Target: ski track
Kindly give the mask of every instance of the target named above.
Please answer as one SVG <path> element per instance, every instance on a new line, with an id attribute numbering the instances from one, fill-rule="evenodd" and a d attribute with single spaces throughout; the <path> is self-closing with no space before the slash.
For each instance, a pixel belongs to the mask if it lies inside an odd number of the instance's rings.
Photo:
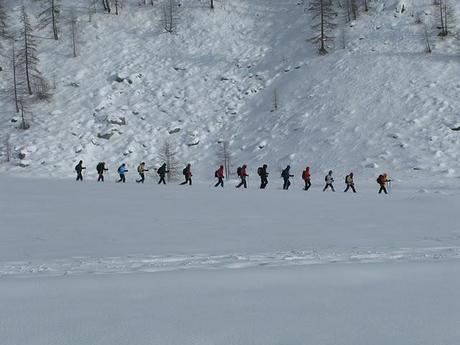
<path id="1" fill-rule="evenodd" d="M 251 254 L 208 255 L 203 254 L 189 255 L 167 255 L 163 256 L 147 255 L 132 255 L 124 257 L 106 257 L 102 258 L 90 257 L 77 257 L 41 262 L 14 261 L 0 263 L 0 278 L 14 277 L 18 278 L 51 277 L 70 275 L 90 275 L 147 273 L 166 272 L 196 269 L 214 270 L 219 269 L 245 269 L 255 267 L 277 267 L 340 264 L 359 264 L 405 262 L 423 262 L 439 260 L 460 260 L 460 247 L 432 247 L 430 248 L 406 248 L 382 250 L 360 249 L 347 252 L 332 251 L 319 252 L 314 250 Z"/>

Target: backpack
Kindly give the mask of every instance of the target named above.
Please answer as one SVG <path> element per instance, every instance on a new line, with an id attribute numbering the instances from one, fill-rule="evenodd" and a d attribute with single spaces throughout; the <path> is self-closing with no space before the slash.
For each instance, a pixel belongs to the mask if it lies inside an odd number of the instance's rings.
<path id="1" fill-rule="evenodd" d="M 97 170 L 97 172 L 99 172 L 103 171 L 103 164 L 101 163 L 99 163 L 96 168 Z"/>
<path id="2" fill-rule="evenodd" d="M 307 171 L 308 170 L 304 170 L 302 175 L 302 179 L 306 181 L 309 177 L 309 175 Z"/>
<path id="3" fill-rule="evenodd" d="M 283 178 L 288 178 L 289 176 L 289 174 L 287 170 L 286 169 L 282 171 L 281 176 Z"/>
<path id="4" fill-rule="evenodd" d="M 257 170 L 257 172 L 258 176 L 262 176 L 263 168 L 261 167 L 260 166 Z"/>
<path id="5" fill-rule="evenodd" d="M 187 168 L 184 168 L 183 171 L 183 175 L 186 176 L 187 176 L 188 173 Z"/>
<path id="6" fill-rule="evenodd" d="M 238 167 L 237 170 L 237 174 L 240 178 L 242 174 L 242 167 Z"/>
<path id="7" fill-rule="evenodd" d="M 219 170 L 216 170 L 214 175 L 215 175 L 216 178 L 220 177 L 219 176 Z"/>

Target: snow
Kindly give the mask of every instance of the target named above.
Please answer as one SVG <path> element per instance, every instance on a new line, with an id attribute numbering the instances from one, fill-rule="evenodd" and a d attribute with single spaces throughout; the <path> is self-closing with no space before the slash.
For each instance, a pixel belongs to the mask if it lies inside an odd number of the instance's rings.
<path id="1" fill-rule="evenodd" d="M 298 1 L 223 1 L 211 12 L 206 1 L 183 2 L 179 9 L 177 34 L 162 33 L 160 4 L 144 7 L 128 2 L 119 17 L 97 13 L 89 24 L 86 12 L 80 13 L 80 56 L 73 59 L 68 44 L 68 28 L 63 27 L 62 41 L 41 40 L 39 45 L 42 71 L 51 79 L 56 78 L 57 88 L 51 102 L 36 105 L 33 110 L 32 128 L 26 132 L 16 131 L 14 122 L 1 127 L 3 139 L 9 134 L 14 153 L 25 151 L 27 163 L 21 166 L 18 158 L 0 168 L 11 174 L 71 177 L 74 165 L 82 158 L 90 167 L 104 159 L 112 169 L 125 161 L 131 169 L 144 160 L 152 167 L 160 164 L 158 154 L 164 141 L 171 140 L 177 147 L 181 164 L 193 163 L 196 178 L 209 179 L 213 174 L 219 142 L 229 140 L 234 158 L 233 170 L 244 161 L 253 170 L 264 162 L 277 170 L 289 163 L 296 171 L 309 164 L 316 175 L 332 169 L 344 174 L 351 170 L 371 181 L 383 170 L 403 180 L 433 178 L 450 179 L 458 177 L 460 140 L 457 132 L 450 130 L 459 124 L 458 112 L 459 66 L 456 56 L 459 46 L 453 26 L 451 36 L 444 39 L 437 37 L 436 20 L 437 11 L 429 0 L 405 2 L 405 13 L 395 12 L 404 2 L 384 0 L 372 2 L 370 12 L 364 13 L 344 31 L 346 47 L 342 49 L 342 29 L 337 29 L 336 40 L 329 48 L 331 54 L 319 58 L 314 47 L 305 39 L 311 36 L 309 15 Z M 424 24 L 416 24 L 412 13 L 419 13 L 429 29 L 433 47 L 433 54 L 424 53 Z M 273 96 L 276 89 L 279 108 L 272 112 Z M 10 112 L 2 115 L 6 123 L 11 119 Z M 117 74 L 125 81 L 116 82 Z"/>
<path id="2" fill-rule="evenodd" d="M 50 279 L 2 280 L 0 286 L 0 303 L 3 317 L 0 326 L 3 345 L 29 344 L 42 345 L 53 343 L 117 345 L 132 344 L 295 344 L 369 344 L 384 345 L 389 343 L 399 345 L 456 344 L 460 336 L 458 325 L 460 318 L 458 264 L 438 262 L 421 264 L 332 265 L 325 267 L 270 268 L 218 271 L 188 271 L 180 274 L 169 272 L 154 274 L 61 277 Z"/>
<path id="3" fill-rule="evenodd" d="M 223 189 L 197 182 L 193 186 L 120 184 L 40 179 L 18 179 L 3 176 L 0 181 L 3 196 L 0 200 L 0 329 L 3 345 L 64 343 L 113 345 L 130 343 L 205 344 L 302 344 L 306 342 L 318 344 L 455 344 L 460 338 L 457 325 L 460 320 L 459 289 L 460 235 L 456 214 L 460 201 L 460 192 L 454 189 L 438 191 L 400 187 L 388 195 L 377 195 L 375 185 L 358 185 L 359 194 L 321 193 L 322 182 L 315 181 L 310 192 L 303 192 L 297 182 L 288 193 L 280 189 L 280 179 L 271 179 L 267 190 L 259 191 L 251 180 L 248 190 L 236 190 L 232 181 Z"/>
<path id="4" fill-rule="evenodd" d="M 460 133 L 451 129 L 459 127 L 459 29 L 452 24 L 452 36 L 437 38 L 437 11 L 430 1 L 371 0 L 370 10 L 344 28 L 345 48 L 340 27 L 326 57 L 320 57 L 307 39 L 312 36 L 309 16 L 300 0 L 216 0 L 216 9 L 210 12 L 207 1 L 181 1 L 177 34 L 169 35 L 161 29 L 161 2 L 143 8 L 134 1 L 126 1 L 119 17 L 97 13 L 89 23 L 84 1 L 64 0 L 64 15 L 73 6 L 79 7 L 79 57 L 72 58 L 68 28 L 64 24 L 60 42 L 46 39 L 46 31 L 39 32 L 40 69 L 57 87 L 51 101 L 35 104 L 26 116 L 32 128 L 20 132 L 11 101 L 4 97 L 0 117 L 0 332 L 2 345 L 249 344 L 452 345 L 460 342 L 460 232 L 456 213 L 460 205 L 459 171 Z M 180 166 L 192 163 L 194 186 L 157 186 L 154 168 L 160 165 L 159 154 L 165 139 L 177 147 Z M 212 187 L 213 173 L 219 161 L 216 153 L 223 142 L 228 141 L 233 155 L 232 174 L 238 165 L 248 164 L 249 189 L 235 190 L 236 180 L 227 181 L 224 189 Z M 386 170 L 394 181 L 391 195 L 378 195 L 375 178 Z M 256 168 L 267 163 L 270 183 L 265 191 L 257 190 Z M 282 191 L 279 173 L 289 163 L 295 176 L 288 192 Z M 134 184 L 136 166 L 143 160 L 151 170 L 144 185 Z M 353 170 L 358 194 L 343 194 L 343 177 Z M 337 192 L 321 193 L 324 175 L 333 168 Z M 313 187 L 309 192 L 302 191 L 301 170 L 310 164 Z M 129 168 L 126 184 L 115 184 L 115 170 L 124 161 Z M 73 181 L 75 165 L 81 158 L 87 167 L 82 184 Z M 97 162 L 107 161 L 106 183 L 95 183 Z M 6 91 L 9 68 L 2 54 L 0 88 Z M 425 54 L 424 25 L 430 34 L 433 53 Z M 17 16 L 20 3 L 10 0 L 11 17 Z M 37 2 L 24 1 L 32 13 L 37 13 Z M 275 92 L 279 109 L 272 109 Z M 417 25 L 415 15 L 419 13 L 423 23 Z M 458 14 L 460 5 L 452 4 Z"/>

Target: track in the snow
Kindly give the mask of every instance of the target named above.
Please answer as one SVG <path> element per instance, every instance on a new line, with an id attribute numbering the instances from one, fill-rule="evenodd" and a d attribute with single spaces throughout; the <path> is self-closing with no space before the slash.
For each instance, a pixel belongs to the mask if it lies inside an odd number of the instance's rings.
<path id="1" fill-rule="evenodd" d="M 387 263 L 395 262 L 449 260 L 460 259 L 460 247 L 433 247 L 431 248 L 406 248 L 382 250 L 358 249 L 349 252 L 343 251 L 319 252 L 314 250 L 306 251 L 295 251 L 272 253 L 246 254 L 211 255 L 200 254 L 192 255 L 168 255 L 164 256 L 146 255 L 135 255 L 123 257 L 106 257 L 102 258 L 90 257 L 77 257 L 46 262 L 37 262 L 17 261 L 0 263 L 0 277 L 22 277 L 22 278 L 43 276 L 48 277 L 69 275 L 150 273 L 196 269 L 240 269 L 263 266 L 268 267 L 303 266 L 307 265 L 340 264 Z"/>

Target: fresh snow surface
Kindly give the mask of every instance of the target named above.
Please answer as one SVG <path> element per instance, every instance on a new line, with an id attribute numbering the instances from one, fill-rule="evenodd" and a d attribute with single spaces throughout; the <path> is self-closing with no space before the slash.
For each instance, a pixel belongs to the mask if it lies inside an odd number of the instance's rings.
<path id="1" fill-rule="evenodd" d="M 55 79 L 57 87 L 52 100 L 33 106 L 30 131 L 20 132 L 12 122 L 12 102 L 5 100 L 1 129 L 3 153 L 8 139 L 14 158 L 12 162 L 1 164 L 0 169 L 13 174 L 70 177 L 77 160 L 82 159 L 92 168 L 103 159 L 112 169 L 123 161 L 132 169 L 143 159 L 150 166 L 158 166 L 162 143 L 168 139 L 177 145 L 179 162 L 193 164 L 196 178 L 205 179 L 211 177 L 216 164 L 219 141 L 228 140 L 234 157 L 233 170 L 245 161 L 253 172 L 259 164 L 268 163 L 275 171 L 289 163 L 297 170 L 309 164 L 315 174 L 322 174 L 331 168 L 343 174 L 351 170 L 358 175 L 374 179 L 383 169 L 404 180 L 432 176 L 441 179 L 459 177 L 460 134 L 450 129 L 460 126 L 459 110 L 460 70 L 455 22 L 451 24 L 452 35 L 444 39 L 437 36 L 437 11 L 431 0 L 405 1 L 387 0 L 371 1 L 371 10 L 343 29 L 338 28 L 328 56 L 320 57 L 311 43 L 310 15 L 298 0 L 231 0 L 217 1 L 215 11 L 209 11 L 207 1 L 184 1 L 179 8 L 177 34 L 165 34 L 161 28 L 162 3 L 156 1 L 154 6 L 138 7 L 135 1 L 126 1 L 120 16 L 95 14 L 89 24 L 84 2 L 63 0 L 65 12 L 76 5 L 80 15 L 79 57 L 71 58 L 68 27 L 63 24 L 62 41 L 39 39 L 40 67 L 49 80 Z M 424 25 L 432 41 L 433 54 L 424 53 Z M 271 112 L 275 88 L 279 104 L 278 110 Z M 117 75 L 132 80 L 119 83 L 115 80 Z M 16 13 L 19 9 L 17 1 L 9 1 Z M 46 30 L 36 33 L 42 38 L 50 35 Z M 30 13 L 37 13 L 36 3 L 31 4 Z M 108 141 L 97 136 L 114 134 Z M 419 13 L 423 24 L 414 23 Z M 405 13 L 397 13 L 404 3 Z M 11 73 L 6 65 L 3 74 Z"/>
<path id="2" fill-rule="evenodd" d="M 300 0 L 217 0 L 215 11 L 208 10 L 208 1 L 183 0 L 177 14 L 178 30 L 174 35 L 164 33 L 161 26 L 163 1 L 144 7 L 127 0 L 119 17 L 98 13 L 88 22 L 85 0 L 63 0 L 65 16 L 74 5 L 79 13 L 79 57 L 71 58 L 68 23 L 63 25 L 59 43 L 49 39 L 49 31 L 37 32 L 41 71 L 57 86 L 51 101 L 34 104 L 26 115 L 32 128 L 19 132 L 10 98 L 2 98 L 0 117 L 0 345 L 208 345 L 458 345 L 460 341 L 460 229 L 456 215 L 460 206 L 460 132 L 450 130 L 460 126 L 458 20 L 451 22 L 452 35 L 444 39 L 437 36 L 438 13 L 431 0 L 370 0 L 371 10 L 343 29 L 338 27 L 328 56 L 319 57 L 311 42 L 310 16 Z M 194 186 L 157 186 L 155 169 L 161 162 L 158 156 L 165 139 L 177 146 L 180 168 L 190 161 L 194 176 Z M 228 141 L 233 156 L 232 173 L 243 163 L 249 164 L 249 190 L 236 190 L 232 180 L 223 189 L 211 187 L 221 141 Z M 387 170 L 395 183 L 391 195 L 377 195 L 376 176 Z M 266 191 L 257 190 L 256 167 L 268 163 L 271 181 Z M 11 71 L 4 54 L 0 54 L 0 88 L 7 93 Z M 290 163 L 294 182 L 289 192 L 280 190 L 280 169 Z M 308 193 L 301 190 L 300 171 L 308 164 L 312 166 L 313 188 Z M 136 165 L 144 160 L 151 169 L 143 186 L 134 183 Z M 334 169 L 337 193 L 321 193 L 324 174 Z M 353 170 L 359 194 L 343 194 L 343 177 Z M 105 160 L 110 168 L 104 184 L 96 184 L 95 165 Z M 115 168 L 124 161 L 129 169 L 127 184 L 115 184 Z M 74 183 L 74 167 L 81 158 L 87 167 L 84 183 Z M 22 1 L 8 0 L 13 26 Z M 425 54 L 424 27 L 431 39 L 433 54 Z M 38 1 L 23 0 L 32 15 L 38 13 Z M 272 112 L 275 89 L 280 107 Z M 454 11 L 460 14 L 460 5 L 451 1 Z M 7 147 L 11 152 L 11 162 L 6 162 Z M 414 23 L 418 15 L 423 24 Z"/>
<path id="3" fill-rule="evenodd" d="M 97 344 L 102 345 L 201 344 L 332 344 L 454 345 L 460 341 L 460 234 L 456 214 L 460 204 L 459 190 L 423 191 L 406 186 L 395 189 L 390 196 L 377 195 L 375 185 L 358 185 L 359 194 L 344 194 L 337 182 L 338 192 L 321 193 L 321 183 L 315 183 L 311 191 L 304 193 L 296 183 L 288 193 L 279 189 L 279 179 L 273 179 L 266 191 L 257 190 L 252 181 L 249 190 L 236 190 L 231 182 L 222 189 L 199 183 L 191 187 L 146 185 L 105 183 L 1 177 L 0 184 L 0 329 L 2 345 Z"/>

